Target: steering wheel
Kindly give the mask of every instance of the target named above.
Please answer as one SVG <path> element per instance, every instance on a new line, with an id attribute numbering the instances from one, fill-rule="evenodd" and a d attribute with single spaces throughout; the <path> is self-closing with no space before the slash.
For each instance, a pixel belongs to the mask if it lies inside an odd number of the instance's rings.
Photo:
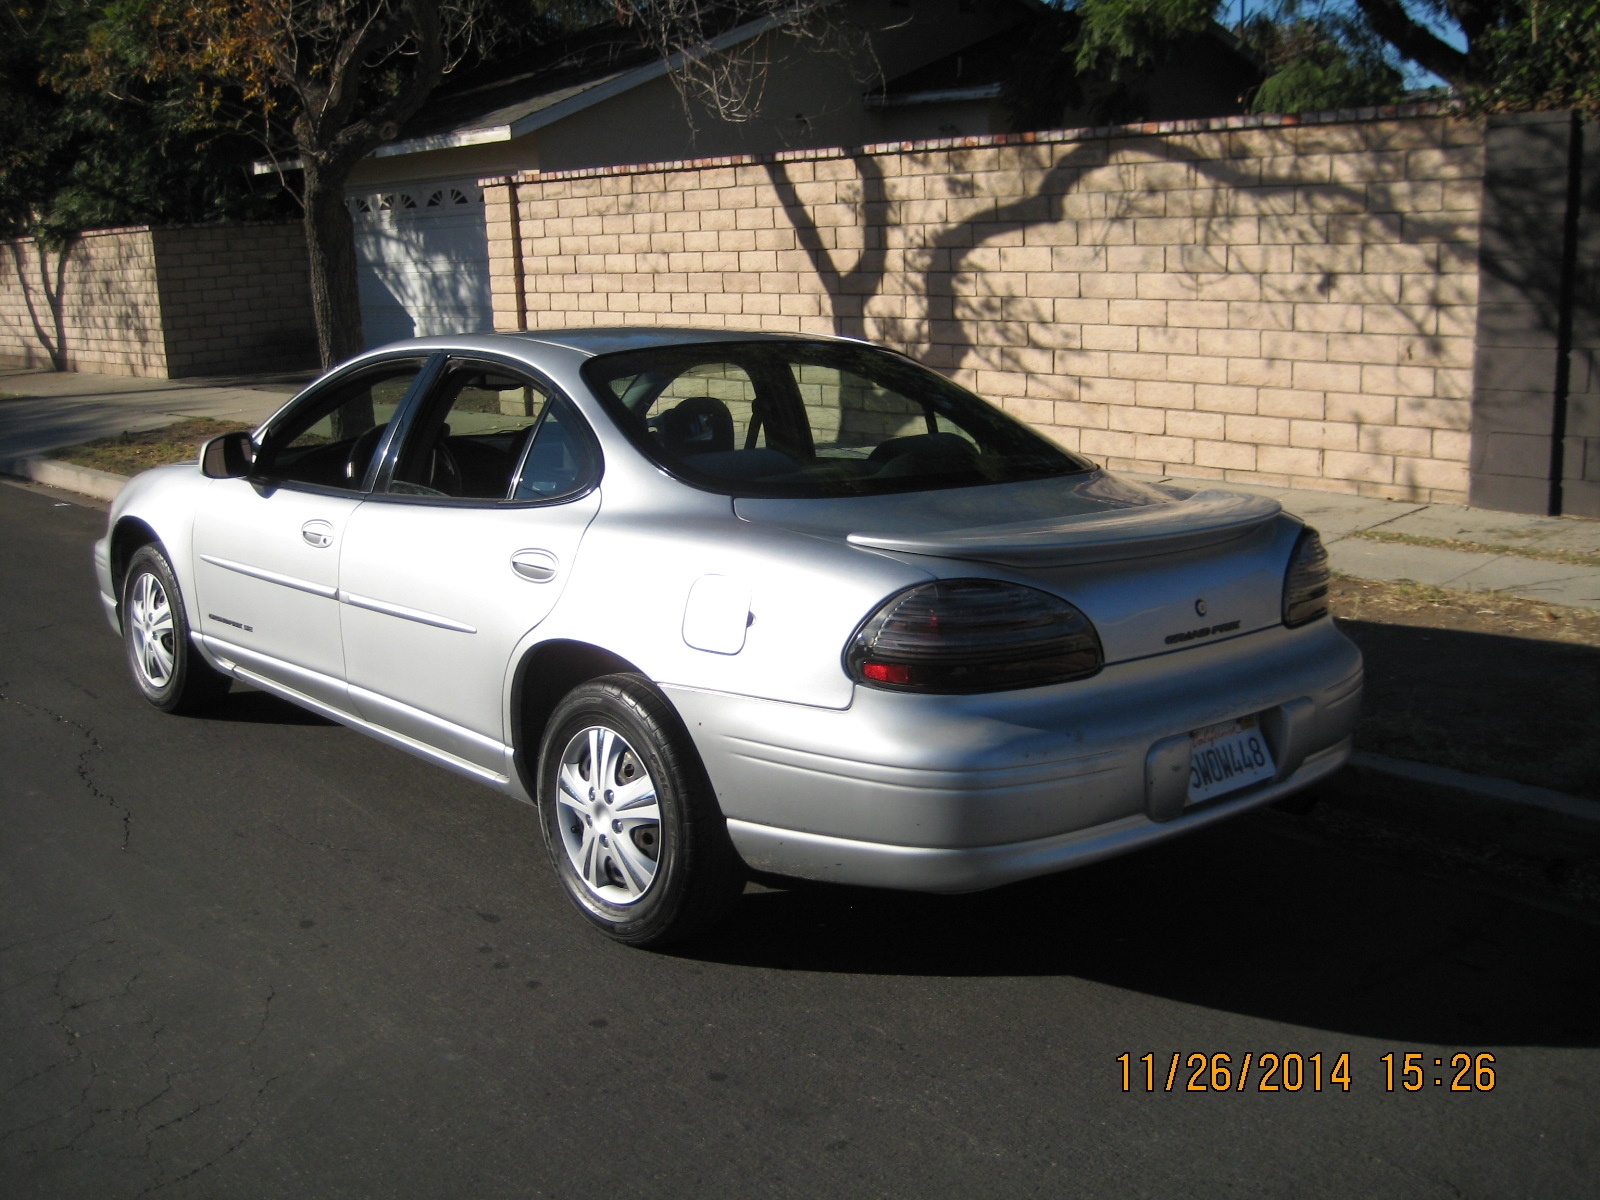
<path id="1" fill-rule="evenodd" d="M 446 443 L 448 432 L 447 426 L 435 440 L 430 453 L 429 486 L 449 496 L 459 496 L 463 494 L 463 475 L 459 461 Z"/>
<path id="2" fill-rule="evenodd" d="M 359 488 L 365 479 L 372 456 L 386 430 L 387 425 L 376 425 L 357 436 L 350 444 L 343 467 L 344 479 L 353 486 Z"/>

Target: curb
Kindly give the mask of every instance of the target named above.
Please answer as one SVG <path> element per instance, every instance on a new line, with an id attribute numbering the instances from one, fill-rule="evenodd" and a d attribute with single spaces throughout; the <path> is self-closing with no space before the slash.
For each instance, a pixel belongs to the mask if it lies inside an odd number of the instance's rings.
<path id="1" fill-rule="evenodd" d="M 1352 754 L 1350 762 L 1353 767 L 1387 774 L 1425 784 L 1443 786 L 1491 799 L 1534 807 L 1564 818 L 1600 821 L 1600 804 L 1564 793 L 1492 777 L 1476 775 L 1453 769 L 1359 751 Z"/>
<path id="2" fill-rule="evenodd" d="M 8 474 L 40 484 L 82 494 L 104 501 L 113 501 L 128 481 L 127 476 L 38 457 L 24 457 L 0 462 L 0 473 Z"/>
<path id="3" fill-rule="evenodd" d="M 1525 854 L 1554 859 L 1600 858 L 1600 803 L 1546 789 L 1426 764 L 1356 751 L 1347 768 L 1353 785 L 1341 788 L 1333 806 L 1384 818 L 1396 818 L 1455 838 L 1488 843 Z M 1331 788 L 1323 796 L 1331 801 Z"/>

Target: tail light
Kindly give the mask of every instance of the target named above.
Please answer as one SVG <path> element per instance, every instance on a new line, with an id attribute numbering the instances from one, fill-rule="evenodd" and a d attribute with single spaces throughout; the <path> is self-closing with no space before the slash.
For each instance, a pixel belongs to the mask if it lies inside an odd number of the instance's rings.
<path id="1" fill-rule="evenodd" d="M 1331 578 L 1327 553 L 1317 532 L 1309 527 L 1302 531 L 1290 560 L 1284 581 L 1282 612 L 1284 624 L 1289 627 L 1301 626 L 1327 614 L 1329 610 L 1328 594 Z"/>
<path id="2" fill-rule="evenodd" d="M 1036 589 L 995 580 L 957 579 L 920 584 L 892 596 L 858 628 L 847 650 L 847 668 L 854 679 L 867 685 L 890 690 L 936 693 L 965 693 L 1017 689 L 1087 677 L 1100 671 L 1104 655 L 1094 627 L 1080 610 L 1062 599 Z"/>

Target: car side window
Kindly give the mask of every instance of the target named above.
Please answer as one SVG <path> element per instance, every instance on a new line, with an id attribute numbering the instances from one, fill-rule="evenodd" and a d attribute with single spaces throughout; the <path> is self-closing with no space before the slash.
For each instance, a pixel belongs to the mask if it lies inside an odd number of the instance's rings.
<path id="1" fill-rule="evenodd" d="M 552 499 L 578 491 L 590 481 L 594 473 L 594 455 L 578 415 L 563 401 L 558 399 L 549 404 L 525 456 L 512 496 L 516 500 Z"/>
<path id="2" fill-rule="evenodd" d="M 390 494 L 492 501 L 549 499 L 571 491 L 587 479 L 590 458 L 586 441 L 575 433 L 576 416 L 565 415 L 548 387 L 518 373 L 473 363 L 458 363 L 448 370 L 428 406 L 406 435 L 387 489 Z"/>
<path id="3" fill-rule="evenodd" d="M 356 491 L 363 490 L 373 455 L 406 394 L 422 369 L 421 359 L 390 363 L 335 383 L 292 410 L 268 432 L 252 473 L 271 480 Z"/>
<path id="4" fill-rule="evenodd" d="M 643 347 L 596 356 L 581 368 L 601 404 L 611 410 L 622 430 L 648 458 L 694 485 L 733 495 L 805 497 L 942 489 L 1080 473 L 1093 468 L 940 375 L 892 353 L 850 343 L 769 341 L 742 343 Z"/>

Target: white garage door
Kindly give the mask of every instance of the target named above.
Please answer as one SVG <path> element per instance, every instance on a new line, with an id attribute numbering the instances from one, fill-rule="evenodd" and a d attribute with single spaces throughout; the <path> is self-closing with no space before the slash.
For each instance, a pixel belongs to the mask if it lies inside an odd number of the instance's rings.
<path id="1" fill-rule="evenodd" d="M 346 197 L 354 224 L 363 326 L 369 347 L 412 336 L 483 331 L 492 327 L 484 201 L 482 191 L 472 179 L 365 191 Z"/>

